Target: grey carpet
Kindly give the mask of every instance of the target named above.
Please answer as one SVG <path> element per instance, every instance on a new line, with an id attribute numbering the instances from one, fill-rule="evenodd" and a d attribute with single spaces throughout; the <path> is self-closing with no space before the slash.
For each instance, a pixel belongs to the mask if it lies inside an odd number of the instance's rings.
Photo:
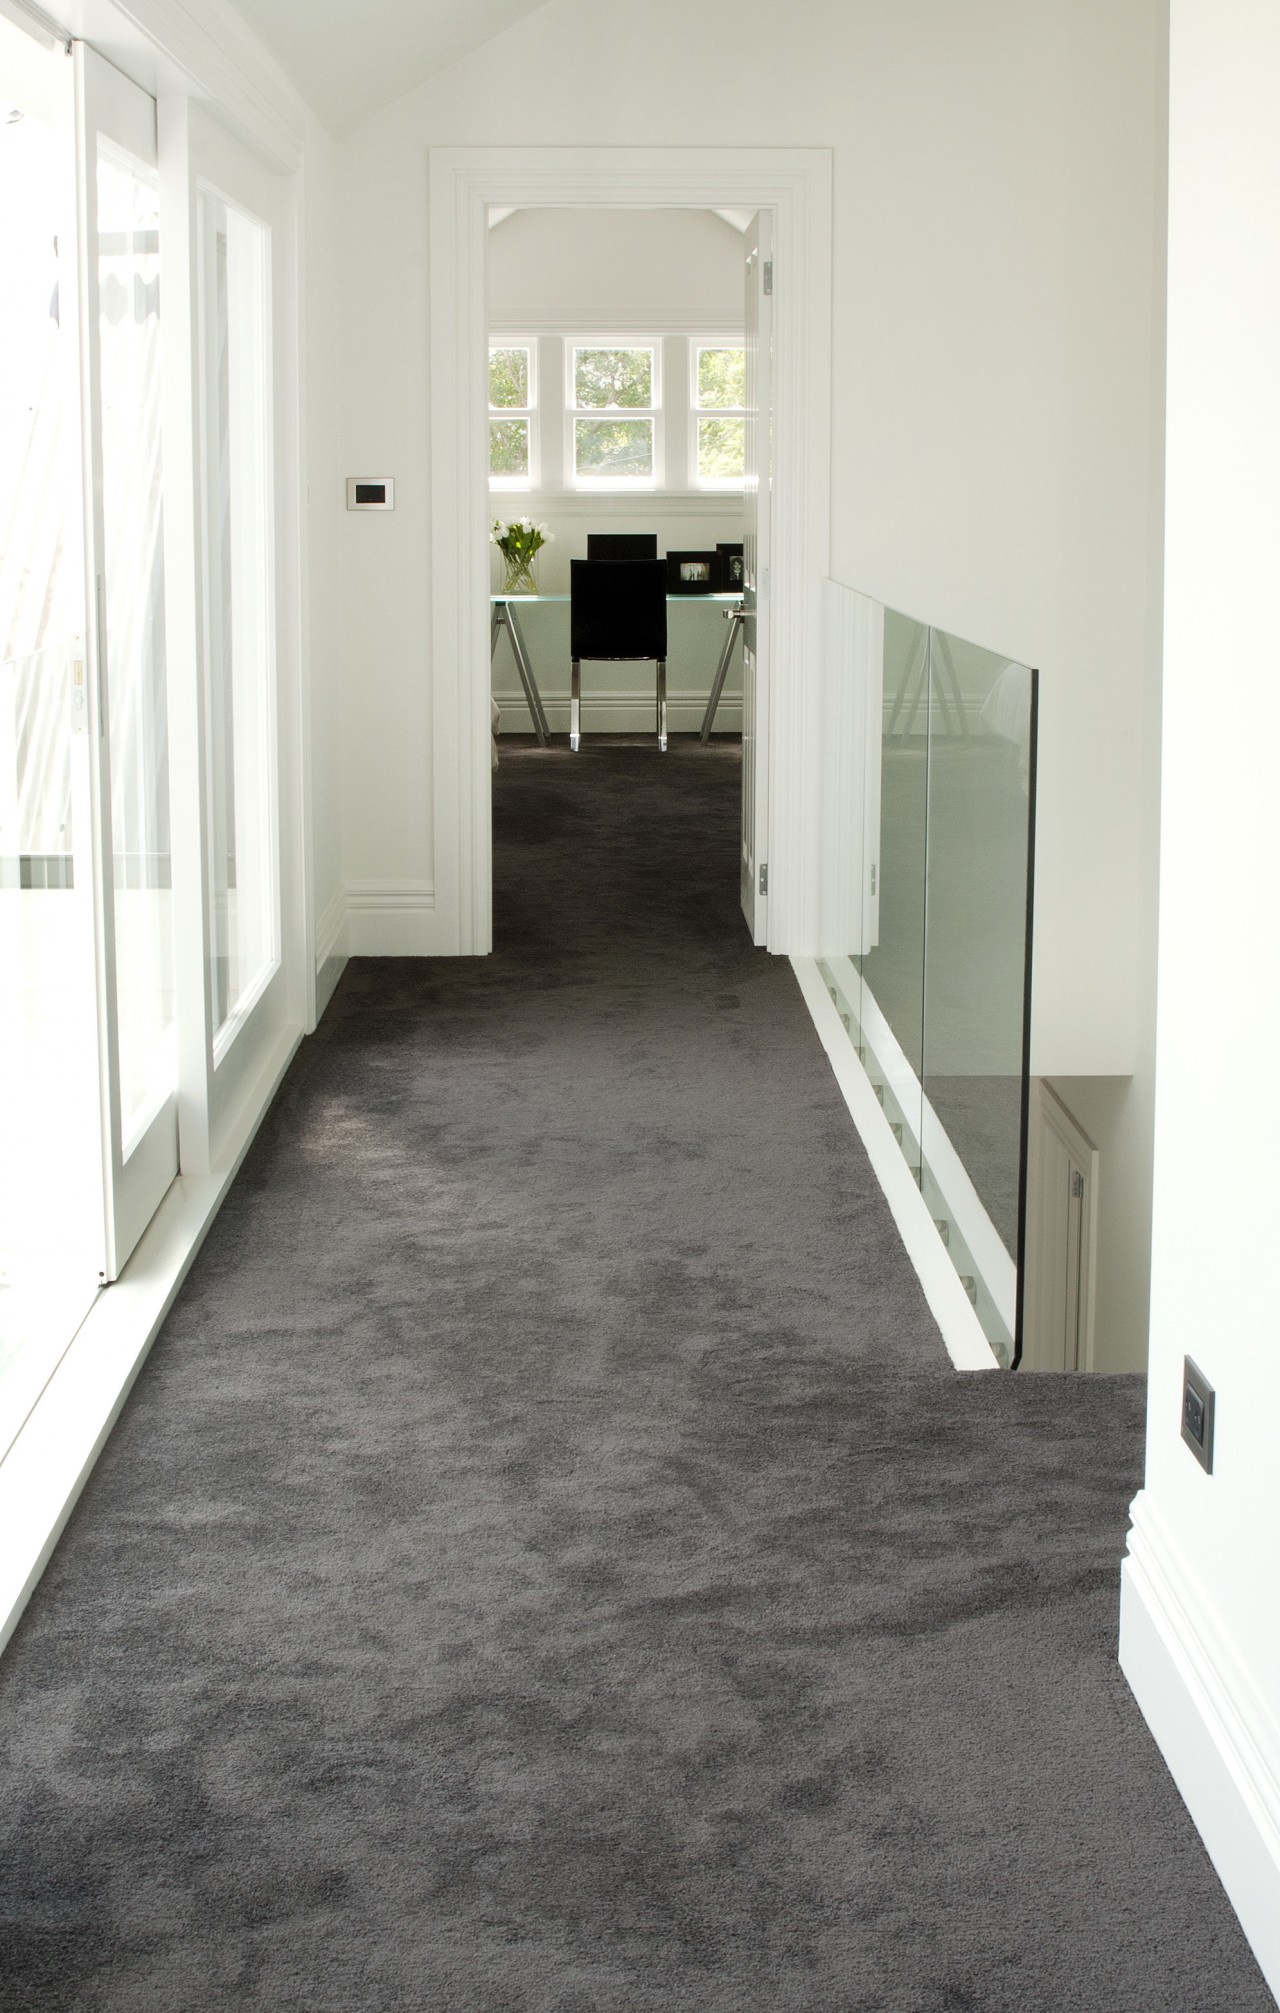
<path id="1" fill-rule="evenodd" d="M 785 963 L 751 950 L 736 913 L 736 762 L 731 748 L 590 745 L 581 757 L 505 746 L 497 784 L 497 953 L 487 961 L 355 964 L 290 1076 L 0 1669 L 0 2002 L 15 2009 L 306 2009 L 308 2013 L 668 2013 L 668 2009 L 1251 2013 L 1272 2003 L 1114 1662 L 1119 1558 L 1143 1444 L 1140 1383 L 952 1374 Z"/>

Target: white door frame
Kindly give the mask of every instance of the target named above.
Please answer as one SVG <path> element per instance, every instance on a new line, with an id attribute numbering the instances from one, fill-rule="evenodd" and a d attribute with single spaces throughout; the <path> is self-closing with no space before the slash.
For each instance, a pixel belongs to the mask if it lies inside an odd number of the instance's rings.
<path id="1" fill-rule="evenodd" d="M 487 480 L 487 213 L 489 206 L 548 207 L 771 209 L 774 214 L 774 457 L 771 589 L 773 662 L 770 729 L 769 950 L 794 954 L 817 954 L 821 748 L 821 591 L 829 569 L 832 202 L 829 149 L 476 147 L 429 150 L 431 499 L 429 564 L 436 941 L 442 951 L 472 955 L 492 948 L 491 774 L 489 748 L 489 500 Z"/>

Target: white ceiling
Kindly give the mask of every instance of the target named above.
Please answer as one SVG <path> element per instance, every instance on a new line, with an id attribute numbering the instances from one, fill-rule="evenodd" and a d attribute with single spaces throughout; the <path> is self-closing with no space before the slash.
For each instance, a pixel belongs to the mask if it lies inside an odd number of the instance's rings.
<path id="1" fill-rule="evenodd" d="M 545 4 L 545 0 L 233 0 L 239 12 L 281 64 L 300 93 L 331 132 L 343 132 Z"/>

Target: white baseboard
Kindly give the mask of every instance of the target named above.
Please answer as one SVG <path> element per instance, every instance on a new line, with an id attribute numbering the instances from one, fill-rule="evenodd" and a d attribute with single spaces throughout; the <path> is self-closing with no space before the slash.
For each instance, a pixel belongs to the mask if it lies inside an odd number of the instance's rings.
<path id="1" fill-rule="evenodd" d="M 296 1051 L 302 1031 L 286 1029 L 261 1078 L 259 1093 L 218 1168 L 205 1176 L 178 1176 L 119 1278 L 100 1293 L 0 1466 L 0 1650 L 7 1644 L 120 1413 L 139 1372 Z"/>
<path id="2" fill-rule="evenodd" d="M 317 918 L 315 937 L 316 948 L 315 955 L 317 972 L 334 957 L 345 957 L 347 953 L 347 913 L 348 891 L 340 880 Z"/>
<path id="3" fill-rule="evenodd" d="M 646 692 L 601 695 L 581 701 L 583 733 L 634 734 L 655 732 L 655 697 L 652 687 Z M 691 700 L 668 695 L 668 731 L 683 734 L 700 732 L 707 704 L 706 693 Z M 508 733 L 530 734 L 533 730 L 530 714 L 522 693 L 494 691 L 502 720 L 500 735 Z M 712 732 L 717 735 L 742 733 L 742 695 L 725 693 L 718 707 Z M 568 695 L 549 695 L 544 689 L 541 696 L 552 734 L 568 734 L 570 711 Z"/>
<path id="4" fill-rule="evenodd" d="M 437 909 L 433 884 L 422 881 L 371 882 L 353 881 L 346 887 L 348 948 L 350 956 L 420 956 L 451 955 L 457 946 Z"/>
<path id="5" fill-rule="evenodd" d="M 345 953 L 327 958 L 318 968 L 316 976 L 316 1019 L 317 1025 L 323 1016 L 331 1000 L 348 962 L 348 957 Z"/>
<path id="6" fill-rule="evenodd" d="M 1129 1551 L 1122 1570 L 1120 1662 L 1129 1684 L 1202 1839 L 1272 1993 L 1280 2000 L 1280 1731 L 1222 1631 L 1199 1599 L 1194 1581 L 1148 1491 L 1134 1499 Z"/>
<path id="7" fill-rule="evenodd" d="M 790 962 L 840 1088 L 942 1336 L 949 1357 L 957 1370 L 995 1370 L 999 1365 L 964 1288 L 942 1244 L 928 1206 L 906 1162 L 813 959 L 793 956 Z"/>
<path id="8" fill-rule="evenodd" d="M 345 885 L 339 881 L 317 920 L 316 933 L 316 987 L 315 1010 L 317 1024 L 324 1014 L 344 970 L 349 954 L 347 891 Z"/>

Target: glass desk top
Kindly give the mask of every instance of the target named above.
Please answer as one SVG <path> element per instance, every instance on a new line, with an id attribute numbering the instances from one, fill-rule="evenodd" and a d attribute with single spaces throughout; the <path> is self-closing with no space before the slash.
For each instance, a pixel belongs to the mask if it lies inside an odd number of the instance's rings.
<path id="1" fill-rule="evenodd" d="M 699 593 L 695 594 L 669 594 L 665 597 L 669 603 L 708 604 L 722 606 L 736 606 L 743 601 L 742 593 Z M 568 603 L 571 598 L 569 594 L 545 594 L 539 593 L 534 595 L 494 592 L 489 596 L 491 603 L 519 602 L 527 604 L 550 603 Z"/>

